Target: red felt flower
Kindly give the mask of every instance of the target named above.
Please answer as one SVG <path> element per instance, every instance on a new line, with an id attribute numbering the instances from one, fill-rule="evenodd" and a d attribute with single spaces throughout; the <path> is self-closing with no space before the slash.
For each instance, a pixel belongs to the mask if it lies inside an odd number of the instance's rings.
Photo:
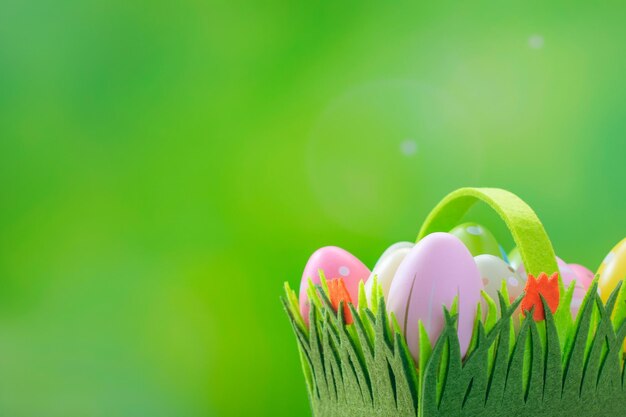
<path id="1" fill-rule="evenodd" d="M 544 298 L 551 312 L 554 313 L 558 307 L 560 294 L 559 293 L 558 272 L 554 272 L 549 278 L 546 273 L 542 273 L 536 278 L 531 274 L 529 274 L 525 289 L 525 295 L 521 304 L 521 308 L 524 314 L 529 311 L 534 307 L 533 320 L 538 321 L 545 320 L 545 314 L 542 301 L 540 295 Z"/>
<path id="2" fill-rule="evenodd" d="M 345 320 L 346 324 L 353 324 L 353 319 L 350 310 L 347 303 L 352 303 L 351 299 L 344 282 L 345 281 L 341 278 L 330 279 L 327 283 L 329 292 L 330 301 L 335 311 L 337 311 L 339 307 L 340 302 L 344 301 L 343 308 Z"/>

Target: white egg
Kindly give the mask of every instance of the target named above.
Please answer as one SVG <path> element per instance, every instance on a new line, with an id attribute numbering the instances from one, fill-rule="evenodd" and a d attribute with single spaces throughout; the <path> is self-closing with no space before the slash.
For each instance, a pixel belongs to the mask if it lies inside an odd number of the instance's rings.
<path id="1" fill-rule="evenodd" d="M 479 270 L 485 291 L 494 301 L 499 309 L 499 301 L 498 292 L 501 289 L 502 281 L 506 281 L 509 301 L 513 301 L 523 293 L 526 284 L 526 280 L 501 258 L 488 254 L 484 254 L 473 258 Z"/>
<path id="2" fill-rule="evenodd" d="M 415 246 L 415 243 L 403 241 L 392 244 L 392 245 L 387 248 L 379 258 L 377 262 L 374 267 L 374 269 L 386 258 L 396 252 L 400 250 L 405 249 L 409 250 Z"/>
<path id="3" fill-rule="evenodd" d="M 411 249 L 416 244 L 409 242 L 399 242 L 392 245 L 385 250 L 375 265 L 368 279 L 365 284 L 365 291 L 368 302 L 371 306 L 372 301 L 371 298 L 372 289 L 373 289 L 374 276 L 377 276 L 377 282 L 381 285 L 385 301 L 387 298 L 392 280 L 399 266 Z"/>

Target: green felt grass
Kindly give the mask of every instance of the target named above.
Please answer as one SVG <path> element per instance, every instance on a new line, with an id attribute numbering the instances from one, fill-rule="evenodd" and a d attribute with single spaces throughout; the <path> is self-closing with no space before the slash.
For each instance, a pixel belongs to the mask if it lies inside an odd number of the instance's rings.
<path id="1" fill-rule="evenodd" d="M 311 289 L 310 327 L 306 328 L 300 314 L 295 294 L 287 285 L 283 302 L 298 340 L 313 416 L 470 416 L 621 416 L 626 408 L 626 391 L 622 345 L 626 332 L 626 322 L 621 318 L 619 323 L 611 318 L 618 299 L 622 310 L 626 301 L 617 288 L 605 305 L 601 301 L 594 281 L 575 320 L 565 318 L 570 306 L 566 298 L 553 315 L 546 306 L 546 321 L 535 322 L 529 317 L 522 320 L 518 331 L 513 331 L 514 312 L 521 299 L 510 305 L 504 296 L 500 296 L 501 315 L 494 321 L 495 303 L 488 303 L 488 311 L 484 320 L 478 315 L 470 349 L 465 357 L 461 357 L 455 324 L 456 316 L 444 308 L 447 324 L 435 345 L 421 344 L 419 369 L 412 359 L 404 338 L 393 317 L 387 314 L 383 297 L 377 297 L 376 313 L 368 306 L 357 309 L 349 305 L 355 322 L 349 326 L 344 323 L 342 307 L 335 313 L 322 286 Z M 419 327 L 420 340 L 428 341 L 425 329 Z"/>

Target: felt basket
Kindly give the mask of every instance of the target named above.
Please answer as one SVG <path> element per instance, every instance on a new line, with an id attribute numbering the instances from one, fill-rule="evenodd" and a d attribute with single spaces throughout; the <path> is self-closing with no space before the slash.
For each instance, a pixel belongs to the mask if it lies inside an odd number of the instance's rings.
<path id="1" fill-rule="evenodd" d="M 597 292 L 597 276 L 585 296 L 576 318 L 570 312 L 573 285 L 566 289 L 560 281 L 560 304 L 553 314 L 544 299 L 545 320 L 537 321 L 529 314 L 515 327 L 512 318 L 524 295 L 512 302 L 500 293 L 498 315 L 493 301 L 485 317 L 476 314 L 474 331 L 468 352 L 462 357 L 456 327 L 454 307 L 449 310 L 443 306 L 447 324 L 432 347 L 420 328 L 419 364 L 414 362 L 397 322 L 387 312 L 382 294 L 368 304 L 362 290 L 357 307 L 348 305 L 353 318 L 353 324 L 346 324 L 343 305 L 334 310 L 324 280 L 320 286 L 309 288 L 309 326 L 301 318 L 296 294 L 286 285 L 282 300 L 296 337 L 313 416 L 320 417 L 351 416 L 626 416 L 626 395 L 623 350 L 622 346 L 626 332 L 624 299 L 619 285 L 604 304 Z M 429 233 L 451 230 L 475 203 L 482 202 L 491 207 L 506 224 L 521 254 L 527 272 L 536 276 L 543 272 L 550 274 L 558 270 L 552 245 L 540 221 L 530 207 L 515 195 L 505 190 L 485 188 L 463 188 L 450 193 L 428 215 L 417 237 L 418 241 Z"/>

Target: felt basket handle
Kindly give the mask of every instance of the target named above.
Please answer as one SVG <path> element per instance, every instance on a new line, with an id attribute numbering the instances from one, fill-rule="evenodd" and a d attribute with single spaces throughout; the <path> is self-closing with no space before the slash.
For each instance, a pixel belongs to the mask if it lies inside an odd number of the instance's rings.
<path id="1" fill-rule="evenodd" d="M 489 205 L 504 221 L 510 232 L 520 252 L 527 273 L 537 276 L 542 272 L 550 274 L 558 271 L 555 254 L 552 245 L 542 224 L 532 209 L 522 200 L 514 194 L 505 190 L 496 188 L 461 188 L 449 194 L 430 212 L 422 226 L 418 235 L 417 242 L 430 233 L 443 231 L 447 232 L 455 226 L 476 202 L 482 201 Z"/>

